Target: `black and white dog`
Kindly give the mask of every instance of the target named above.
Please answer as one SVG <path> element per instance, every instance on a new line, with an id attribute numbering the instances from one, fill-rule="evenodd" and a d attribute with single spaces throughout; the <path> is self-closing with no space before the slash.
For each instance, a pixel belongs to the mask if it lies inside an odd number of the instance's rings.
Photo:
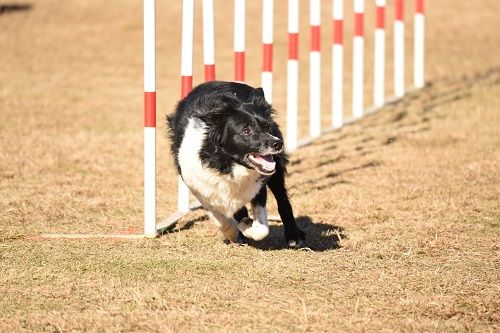
<path id="1" fill-rule="evenodd" d="M 283 138 L 278 126 L 272 119 L 273 109 L 265 100 L 263 90 L 259 88 L 255 89 L 247 85 L 233 82 L 212 81 L 198 86 L 185 98 L 178 103 L 175 113 L 167 117 L 172 141 L 172 150 L 178 172 L 191 191 L 207 211 L 210 218 L 222 232 L 227 239 L 233 242 L 242 242 L 246 237 L 259 241 L 269 234 L 266 205 L 267 196 L 266 183 L 277 200 L 279 213 L 284 225 L 286 241 L 290 247 L 302 247 L 305 242 L 305 234 L 297 227 L 285 187 L 286 166 L 289 160 L 283 148 Z M 251 203 L 253 221 L 249 217 L 245 204 Z"/>

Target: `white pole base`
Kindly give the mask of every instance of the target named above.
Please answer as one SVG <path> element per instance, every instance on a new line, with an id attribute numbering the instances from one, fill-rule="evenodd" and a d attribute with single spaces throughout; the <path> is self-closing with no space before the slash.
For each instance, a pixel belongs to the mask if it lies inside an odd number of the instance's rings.
<path id="1" fill-rule="evenodd" d="M 265 71 L 266 72 L 262 72 L 261 77 L 261 84 L 264 91 L 265 98 L 268 103 L 272 104 L 273 81 L 273 74 L 274 73 Z"/>
<path id="2" fill-rule="evenodd" d="M 311 51 L 310 54 L 310 137 L 319 137 L 321 134 L 321 53 L 318 51 Z"/>
<path id="3" fill-rule="evenodd" d="M 152 236 L 156 234 L 156 127 L 145 127 L 144 130 L 144 235 Z"/>
<path id="4" fill-rule="evenodd" d="M 414 32 L 414 86 L 418 88 L 422 88 L 425 84 L 424 74 L 425 48 L 424 50 L 425 30 L 425 16 L 421 13 L 415 14 L 415 18 L 414 25 L 415 23 Z"/>
<path id="5" fill-rule="evenodd" d="M 190 192 L 189 189 L 182 179 L 181 176 L 178 176 L 178 211 L 181 212 L 188 212 L 189 210 L 189 205 L 190 195 L 189 197 Z"/>
<path id="6" fill-rule="evenodd" d="M 332 126 L 335 128 L 339 128 L 343 126 L 343 45 L 339 44 L 334 44 L 332 47 L 332 64 L 333 62 L 332 71 Z"/>
<path id="7" fill-rule="evenodd" d="M 405 56 L 404 47 L 404 30 L 405 26 L 403 21 L 395 21 L 394 24 L 394 94 L 396 97 L 400 97 L 404 96 L 405 92 L 405 67 L 404 60 Z"/>
<path id="8" fill-rule="evenodd" d="M 383 106 L 385 102 L 385 29 L 375 29 L 375 39 L 374 62 L 374 105 L 377 107 Z"/>
<path id="9" fill-rule="evenodd" d="M 294 150 L 298 147 L 298 75 L 299 67 L 298 60 L 288 60 L 287 65 L 287 71 L 288 75 L 287 82 L 287 97 L 286 140 L 286 146 L 288 151 L 290 152 Z"/>
<path id="10" fill-rule="evenodd" d="M 353 43 L 353 91 L 352 110 L 352 114 L 354 118 L 359 118 L 363 116 L 364 100 L 364 38 L 360 36 L 355 36 Z"/>

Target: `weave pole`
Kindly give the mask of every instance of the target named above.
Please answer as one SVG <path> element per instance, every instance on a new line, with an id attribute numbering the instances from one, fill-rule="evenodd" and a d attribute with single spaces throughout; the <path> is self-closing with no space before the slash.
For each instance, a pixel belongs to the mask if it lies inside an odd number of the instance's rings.
<path id="1" fill-rule="evenodd" d="M 297 128 L 298 124 L 298 76 L 299 72 L 298 53 L 299 29 L 299 0 L 288 0 L 288 49 L 287 72 L 287 116 L 286 120 L 287 126 L 286 130 L 287 150 L 292 151 L 298 147 L 298 132 Z"/>
<path id="2" fill-rule="evenodd" d="M 235 81 L 240 82 L 245 82 L 245 0 L 234 0 L 234 45 L 235 71 L 234 75 Z"/>
<path id="3" fill-rule="evenodd" d="M 263 63 L 261 79 L 261 84 L 264 91 L 265 98 L 268 103 L 272 104 L 273 80 L 273 27 L 274 5 L 274 0 L 263 0 L 263 21 L 262 32 L 263 54 Z"/>
<path id="4" fill-rule="evenodd" d="M 320 33 L 321 15 L 321 4 L 320 0 L 310 0 L 310 31 L 311 35 L 310 50 L 310 131 L 311 138 L 315 138 L 321 136 L 321 60 L 320 45 L 321 37 Z"/>
<path id="5" fill-rule="evenodd" d="M 147 238 L 156 236 L 156 61 L 155 6 L 155 0 L 144 0 L 144 234 Z"/>
<path id="6" fill-rule="evenodd" d="M 397 97 L 403 97 L 405 93 L 405 75 L 404 77 L 405 70 L 404 57 L 405 59 L 404 42 L 404 31 L 405 27 L 403 19 L 404 13 L 404 0 L 395 0 L 395 10 L 394 33 L 394 95 Z"/>
<path id="7" fill-rule="evenodd" d="M 183 0 L 182 27 L 181 67 L 181 98 L 187 97 L 192 88 L 192 80 L 193 76 L 192 72 L 193 62 L 193 35 L 194 13 L 194 0 Z M 189 189 L 180 176 L 178 177 L 178 212 L 188 212 L 190 208 L 190 202 Z"/>
<path id="8" fill-rule="evenodd" d="M 425 83 L 424 71 L 425 53 L 425 23 L 424 4 L 424 0 L 416 0 L 416 10 L 414 18 L 414 86 L 417 88 L 422 88 Z"/>
<path id="9" fill-rule="evenodd" d="M 333 18 L 333 34 L 332 57 L 332 128 L 340 128 L 343 124 L 343 21 L 344 17 L 343 10 L 343 0 L 333 0 L 332 16 Z"/>
<path id="10" fill-rule="evenodd" d="M 203 14 L 203 41 L 204 63 L 204 67 L 205 81 L 210 81 L 215 80 L 215 49 L 214 42 L 215 38 L 214 33 L 214 9 L 213 0 L 203 0 L 202 6 Z"/>
<path id="11" fill-rule="evenodd" d="M 374 107 L 382 107 L 385 103 L 385 14 L 386 0 L 376 0 L 376 19 L 374 49 L 374 103 Z"/>
<path id="12" fill-rule="evenodd" d="M 359 118 L 363 116 L 364 102 L 364 28 L 364 0 L 354 0 L 354 26 L 353 53 L 353 65 L 352 108 L 352 114 L 354 118 Z"/>

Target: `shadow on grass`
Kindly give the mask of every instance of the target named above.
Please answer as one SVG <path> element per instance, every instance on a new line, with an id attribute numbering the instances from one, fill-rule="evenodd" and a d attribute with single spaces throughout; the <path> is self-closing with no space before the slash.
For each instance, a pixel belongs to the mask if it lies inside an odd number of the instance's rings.
<path id="1" fill-rule="evenodd" d="M 3 14 L 21 11 L 26 11 L 31 10 L 33 6 L 32 4 L 24 3 L 16 3 L 18 4 L 13 3 L 1 4 L 0 2 L 0 15 Z"/>
<path id="2" fill-rule="evenodd" d="M 340 243 L 342 239 L 345 239 L 344 228 L 335 225 L 324 223 L 314 223 L 309 216 L 298 216 L 296 220 L 298 227 L 306 233 L 306 247 L 314 251 L 320 252 L 337 249 L 341 247 Z M 284 228 L 280 221 L 278 224 L 271 224 L 269 234 L 264 240 L 258 241 L 249 240 L 248 245 L 255 248 L 263 250 L 281 250 L 289 248 L 286 243 L 284 233 Z M 190 219 L 181 225 L 171 230 L 164 233 L 173 233 L 186 231 L 194 227 L 197 222 L 211 223 L 206 215 Z"/>
<path id="3" fill-rule="evenodd" d="M 340 244 L 341 240 L 345 238 L 344 229 L 341 227 L 325 223 L 314 223 L 309 216 L 300 216 L 295 219 L 298 225 L 306 234 L 306 247 L 314 251 L 320 252 L 337 249 L 341 247 Z M 284 228 L 282 224 L 272 224 L 270 227 L 269 235 L 263 240 L 257 242 L 250 239 L 248 246 L 263 250 L 279 250 L 288 249 L 285 239 L 284 232 Z"/>

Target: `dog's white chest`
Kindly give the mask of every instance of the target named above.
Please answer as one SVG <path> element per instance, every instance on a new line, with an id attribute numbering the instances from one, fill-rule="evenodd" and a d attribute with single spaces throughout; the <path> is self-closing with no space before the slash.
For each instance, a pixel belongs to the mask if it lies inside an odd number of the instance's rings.
<path id="1" fill-rule="evenodd" d="M 181 169 L 182 177 L 186 184 L 202 203 L 207 209 L 214 209 L 227 216 L 231 216 L 240 208 L 254 198 L 262 186 L 262 179 L 259 173 L 255 170 L 246 168 L 238 164 L 234 165 L 232 174 L 224 175 L 203 165 L 199 157 L 199 153 L 206 135 L 206 129 L 203 122 L 191 119 L 186 127 L 184 135 L 179 151 L 178 159 Z"/>

